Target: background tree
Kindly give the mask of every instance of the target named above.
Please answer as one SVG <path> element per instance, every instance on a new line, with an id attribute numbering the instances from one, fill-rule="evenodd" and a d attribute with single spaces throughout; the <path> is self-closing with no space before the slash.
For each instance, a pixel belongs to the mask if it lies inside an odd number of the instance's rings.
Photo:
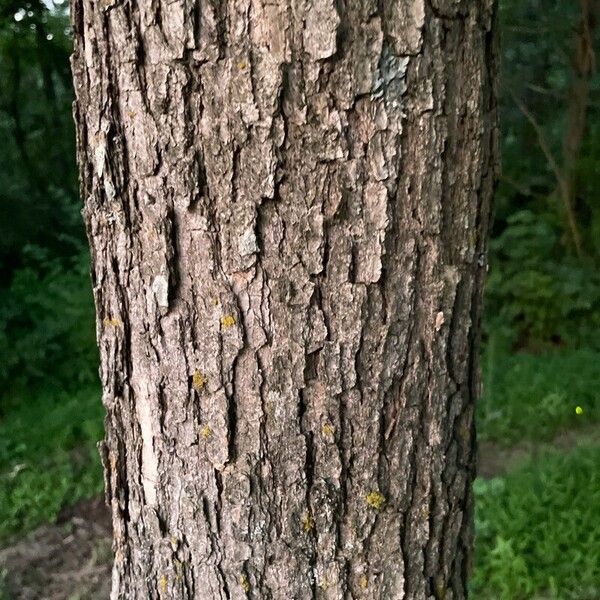
<path id="1" fill-rule="evenodd" d="M 473 415 L 478 388 L 477 346 L 490 200 L 495 179 L 494 2 L 360 2 L 342 5 L 329 1 L 272 5 L 259 2 L 157 4 L 74 1 L 76 115 L 83 196 L 90 240 L 107 420 L 103 457 L 115 535 L 114 596 L 133 598 L 343 598 L 465 598 L 472 539 Z"/>
<path id="2" fill-rule="evenodd" d="M 501 96 L 503 175 L 497 196 L 487 300 L 489 318 L 486 323 L 495 343 L 521 349 L 539 350 L 564 345 L 581 345 L 597 347 L 597 329 L 600 325 L 599 227 L 600 161 L 599 77 L 595 58 L 600 33 L 596 24 L 600 12 L 596 1 L 564 2 L 560 0 L 521 2 L 506 0 L 501 5 L 503 37 L 503 92 Z"/>

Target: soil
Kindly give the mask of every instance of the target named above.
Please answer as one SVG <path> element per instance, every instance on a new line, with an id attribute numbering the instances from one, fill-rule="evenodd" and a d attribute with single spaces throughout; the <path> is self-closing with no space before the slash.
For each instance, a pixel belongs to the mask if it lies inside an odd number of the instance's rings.
<path id="1" fill-rule="evenodd" d="M 81 502 L 65 510 L 54 525 L 45 525 L 0 551 L 0 573 L 4 572 L 4 587 L 0 583 L 0 600 L 107 600 L 110 594 L 111 550 L 111 530 L 109 513 L 101 497 Z"/>
<path id="2" fill-rule="evenodd" d="M 81 502 L 63 511 L 56 524 L 43 526 L 0 551 L 0 576 L 4 571 L 4 582 L 0 581 L 0 600 L 108 600 L 110 593 L 110 578 L 112 557 L 110 516 L 102 497 Z M 509 448 L 490 442 L 481 443 L 479 450 L 479 476 L 486 478 L 502 475 L 548 448 L 567 451 L 580 444 L 597 442 L 600 437 L 600 424 L 582 430 L 561 432 L 549 443 L 522 442 Z"/>
<path id="3" fill-rule="evenodd" d="M 478 457 L 478 476 L 487 479 L 497 476 L 501 476 L 513 470 L 521 464 L 530 459 L 535 460 L 536 456 L 550 449 L 567 452 L 581 445 L 597 444 L 600 437 L 600 424 L 593 424 L 586 427 L 558 432 L 551 441 L 523 441 L 508 447 L 492 441 L 484 441 L 479 444 Z"/>

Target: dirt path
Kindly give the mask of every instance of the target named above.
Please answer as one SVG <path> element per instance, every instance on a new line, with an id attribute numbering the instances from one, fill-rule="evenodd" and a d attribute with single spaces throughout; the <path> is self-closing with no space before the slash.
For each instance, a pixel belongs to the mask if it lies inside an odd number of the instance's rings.
<path id="1" fill-rule="evenodd" d="M 560 431 L 551 441 L 522 441 L 510 447 L 506 447 L 494 442 L 480 442 L 478 452 L 478 476 L 487 479 L 497 476 L 501 476 L 512 470 L 528 460 L 537 456 L 548 450 L 556 450 L 567 452 L 581 445 L 596 445 L 600 443 L 600 422 L 580 429 Z"/>
<path id="2" fill-rule="evenodd" d="M 4 571 L 4 590 L 0 584 L 0 600 L 9 600 L 107 600 L 110 592 L 111 536 L 109 515 L 102 498 L 84 501 L 67 510 L 60 516 L 57 524 L 43 526 L 6 548 L 0 550 L 0 572 Z"/>

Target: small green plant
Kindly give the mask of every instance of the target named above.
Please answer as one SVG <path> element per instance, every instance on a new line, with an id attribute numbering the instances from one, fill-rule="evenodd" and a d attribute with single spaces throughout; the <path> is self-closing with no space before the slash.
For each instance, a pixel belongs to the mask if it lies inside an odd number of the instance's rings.
<path id="1" fill-rule="evenodd" d="M 594 600 L 600 597 L 600 473 L 598 466 L 600 459 L 600 448 L 581 447 L 568 454 L 551 453 L 546 454 L 505 477 L 476 481 L 476 569 L 471 583 L 473 598 L 485 600 L 523 600 L 533 598 L 542 598 L 556 600 Z"/>
<path id="2" fill-rule="evenodd" d="M 96 443 L 102 436 L 102 409 L 99 390 L 95 387 L 89 387 L 75 394 L 46 389 L 15 402 L 16 408 L 9 412 L 0 424 L 0 540 L 14 533 L 28 530 L 42 523 L 55 520 L 62 507 L 102 492 L 102 474 Z"/>
<path id="3" fill-rule="evenodd" d="M 7 578 L 7 573 L 5 569 L 0 569 L 0 600 L 10 600 L 10 596 L 8 587 Z"/>

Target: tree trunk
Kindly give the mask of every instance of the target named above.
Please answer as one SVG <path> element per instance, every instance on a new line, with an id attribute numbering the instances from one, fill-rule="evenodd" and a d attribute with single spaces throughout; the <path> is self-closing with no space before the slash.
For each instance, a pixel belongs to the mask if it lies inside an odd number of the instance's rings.
<path id="1" fill-rule="evenodd" d="M 581 12 L 581 19 L 578 27 L 575 52 L 572 63 L 574 79 L 568 98 L 567 123 L 563 144 L 563 174 L 564 182 L 560 186 L 566 213 L 567 229 L 571 235 L 575 251 L 578 257 L 582 258 L 585 253 L 577 213 L 577 183 L 576 179 L 578 162 L 585 137 L 590 97 L 590 87 L 595 70 L 594 31 L 596 27 L 596 17 L 600 3 L 596 0 L 580 0 Z"/>
<path id="2" fill-rule="evenodd" d="M 113 598 L 161 599 L 454 599 L 465 598 L 472 543 L 472 482 L 474 475 L 474 401 L 478 391 L 477 347 L 490 201 L 495 179 L 494 0 L 290 0 L 73 0 L 75 104 L 84 211 L 91 245 L 106 428 L 102 452 L 114 527 Z"/>

